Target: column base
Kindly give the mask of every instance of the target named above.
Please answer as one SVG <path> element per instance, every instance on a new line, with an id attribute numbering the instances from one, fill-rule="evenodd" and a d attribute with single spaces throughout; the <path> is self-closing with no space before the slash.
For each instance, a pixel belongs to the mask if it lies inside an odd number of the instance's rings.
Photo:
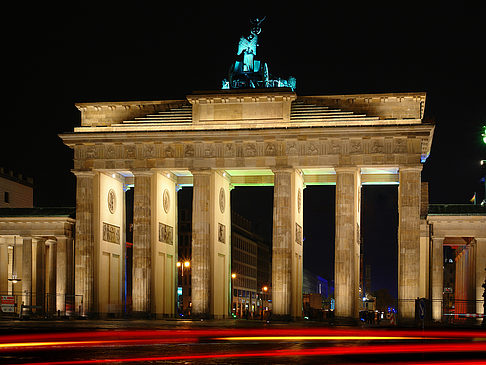
<path id="1" fill-rule="evenodd" d="M 130 318 L 135 319 L 155 319 L 154 314 L 145 312 L 131 312 L 129 315 Z"/>
<path id="2" fill-rule="evenodd" d="M 341 317 L 337 316 L 332 319 L 334 325 L 343 326 L 356 326 L 360 325 L 360 319 L 351 317 Z"/>
<path id="3" fill-rule="evenodd" d="M 209 320 L 214 319 L 214 316 L 211 315 L 206 313 L 191 313 L 191 319 L 196 320 Z"/>

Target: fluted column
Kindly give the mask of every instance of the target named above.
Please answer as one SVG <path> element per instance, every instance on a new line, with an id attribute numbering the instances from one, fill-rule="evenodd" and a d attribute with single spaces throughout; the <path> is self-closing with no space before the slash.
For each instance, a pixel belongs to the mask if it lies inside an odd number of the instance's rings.
<path id="1" fill-rule="evenodd" d="M 133 312 L 148 315 L 151 313 L 151 272 L 152 268 L 151 259 L 152 250 L 151 243 L 152 237 L 151 233 L 152 213 L 152 183 L 153 173 L 150 171 L 138 171 L 134 173 L 135 179 L 134 190 L 133 241 L 133 268 L 132 272 L 133 288 L 132 298 L 133 306 Z"/>
<path id="2" fill-rule="evenodd" d="M 94 294 L 94 244 L 93 219 L 94 209 L 93 198 L 94 178 L 95 174 L 91 171 L 74 171 L 77 179 L 76 194 L 76 227 L 75 260 L 75 294 L 81 297 L 82 303 L 80 315 L 88 315 L 93 312 Z M 76 301 L 77 305 L 81 303 Z"/>
<path id="3" fill-rule="evenodd" d="M 357 317 L 358 313 L 357 302 L 359 298 L 359 259 L 360 251 L 359 247 L 360 243 L 360 199 L 361 183 L 360 172 L 358 168 L 346 168 L 336 168 L 336 219 L 335 242 L 335 293 L 336 307 L 335 312 L 337 317 Z"/>
<path id="4" fill-rule="evenodd" d="M 432 251 L 431 255 L 432 265 L 431 281 L 432 299 L 432 319 L 435 321 L 441 321 L 442 317 L 443 286 L 443 264 L 444 266 L 443 257 L 443 238 L 438 238 L 434 237 L 432 240 Z"/>
<path id="5" fill-rule="evenodd" d="M 419 294 L 420 268 L 420 213 L 421 191 L 421 172 L 422 166 L 414 166 L 412 167 L 400 167 L 399 172 L 399 195 L 398 204 L 399 216 L 398 239 L 398 250 L 399 254 L 398 261 L 398 296 L 399 316 L 403 319 L 415 319 L 415 300 Z"/>
<path id="6" fill-rule="evenodd" d="M 67 272 L 67 237 L 58 237 L 56 247 L 56 273 L 55 271 L 56 279 L 56 291 L 57 295 L 56 302 L 56 311 L 59 310 L 64 313 L 65 309 L 65 300 L 67 284 L 68 277 Z"/>
<path id="7" fill-rule="evenodd" d="M 291 310 L 292 267 L 292 231 L 293 227 L 291 207 L 292 189 L 292 170 L 288 169 L 274 170 L 274 195 L 273 218 L 272 269 L 272 289 L 273 313 L 278 316 L 290 316 Z"/>
<path id="8" fill-rule="evenodd" d="M 278 317 L 287 317 L 298 318 L 302 317 L 302 265 L 303 205 L 303 179 L 300 172 L 292 168 L 273 169 L 274 178 L 273 236 L 272 251 L 272 288 L 273 314 Z"/>
<path id="9" fill-rule="evenodd" d="M 23 237 L 22 262 L 22 300 L 25 305 L 31 305 L 32 299 L 32 237 Z"/>
<path id="10" fill-rule="evenodd" d="M 46 265 L 47 271 L 47 276 L 46 281 L 48 285 L 47 295 L 48 294 L 47 300 L 48 308 L 48 313 L 53 313 L 56 311 L 57 293 L 56 289 L 57 289 L 56 283 L 57 281 L 56 273 L 57 269 L 57 245 L 55 240 L 50 239 L 46 241 L 47 255 L 47 261 Z"/>
<path id="11" fill-rule="evenodd" d="M 486 261 L 486 238 L 482 237 L 476 237 L 476 264 L 475 268 L 476 276 L 475 285 L 476 313 L 480 314 L 484 314 L 483 300 L 486 300 L 486 298 L 483 298 L 484 289 L 482 286 L 485 281 L 486 277 L 486 269 L 485 265 Z"/>
<path id="12" fill-rule="evenodd" d="M 208 317 L 210 314 L 210 301 L 211 295 L 210 291 L 211 283 L 211 254 L 210 249 L 211 245 L 210 228 L 211 214 L 210 210 L 211 188 L 211 170 L 192 170 L 193 178 L 193 200 L 192 233 L 192 262 L 191 266 L 192 294 L 192 312 L 195 317 Z"/>
<path id="13" fill-rule="evenodd" d="M 44 238 L 37 238 L 35 244 L 35 262 L 35 296 L 36 300 L 35 305 L 38 306 L 43 306 L 42 310 L 38 310 L 36 312 L 45 311 L 45 274 L 46 270 L 45 263 L 45 254 L 46 250 Z"/>

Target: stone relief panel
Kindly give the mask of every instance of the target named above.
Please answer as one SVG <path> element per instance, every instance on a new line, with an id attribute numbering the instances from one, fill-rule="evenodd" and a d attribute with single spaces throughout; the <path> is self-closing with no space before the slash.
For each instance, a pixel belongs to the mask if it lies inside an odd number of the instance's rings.
<path id="1" fill-rule="evenodd" d="M 173 243 L 173 227 L 159 222 L 159 240 L 160 242 L 172 245 Z"/>
<path id="2" fill-rule="evenodd" d="M 398 138 L 400 139 L 394 139 L 393 153 L 404 153 L 407 151 L 406 140 L 402 138 Z"/>
<path id="3" fill-rule="evenodd" d="M 163 204 L 163 208 L 166 214 L 167 212 L 168 214 L 170 207 L 170 197 L 169 192 L 166 188 L 163 192 L 163 198 L 162 200 Z"/>
<path id="4" fill-rule="evenodd" d="M 300 213 L 302 208 L 302 191 L 300 187 L 298 190 L 297 203 L 298 213 Z"/>
<path id="5" fill-rule="evenodd" d="M 184 151 L 184 157 L 189 158 L 194 157 L 194 148 L 192 144 L 188 144 L 190 145 L 186 145 Z"/>
<path id="6" fill-rule="evenodd" d="M 265 155 L 270 156 L 275 156 L 276 154 L 276 147 L 274 143 L 267 143 L 265 146 Z"/>
<path id="7" fill-rule="evenodd" d="M 246 143 L 244 149 L 244 156 L 247 157 L 255 157 L 257 154 L 257 149 L 255 143 Z"/>
<path id="8" fill-rule="evenodd" d="M 148 144 L 144 146 L 143 153 L 144 158 L 154 158 L 156 155 L 156 150 L 154 145 L 152 144 Z"/>
<path id="9" fill-rule="evenodd" d="M 296 222 L 295 233 L 295 239 L 297 244 L 302 245 L 302 241 L 303 237 L 302 227 L 297 223 Z"/>
<path id="10" fill-rule="evenodd" d="M 116 244 L 120 244 L 120 227 L 103 222 L 103 239 L 104 241 Z"/>
<path id="11" fill-rule="evenodd" d="M 112 159 L 116 158 L 116 154 L 115 147 L 114 145 L 108 145 L 104 147 L 106 148 L 105 149 L 104 154 L 106 159 Z"/>
<path id="12" fill-rule="evenodd" d="M 135 159 L 136 157 L 136 147 L 133 145 L 126 145 L 124 149 L 125 153 L 124 154 L 125 158 L 130 159 Z"/>
<path id="13" fill-rule="evenodd" d="M 218 241 L 222 243 L 225 243 L 226 232 L 226 228 L 224 224 L 218 223 Z"/>
<path id="14" fill-rule="evenodd" d="M 384 153 L 385 149 L 383 140 L 373 139 L 371 142 L 370 153 Z"/>
<path id="15" fill-rule="evenodd" d="M 318 155 L 319 153 L 319 142 L 317 141 L 309 141 L 311 142 L 307 142 L 305 146 L 305 154 L 308 155 Z"/>
<path id="16" fill-rule="evenodd" d="M 164 148 L 163 155 L 164 158 L 174 158 L 175 156 L 175 151 L 173 147 L 169 145 Z"/>
<path id="17" fill-rule="evenodd" d="M 362 144 L 361 140 L 351 140 L 350 143 L 350 153 L 355 154 L 362 153 Z"/>
<path id="18" fill-rule="evenodd" d="M 107 207 L 111 214 L 114 214 L 116 210 L 116 194 L 114 190 L 113 189 L 109 189 L 107 196 Z"/>
<path id="19" fill-rule="evenodd" d="M 225 209 L 225 203 L 226 205 L 225 198 L 225 192 L 223 187 L 221 187 L 219 193 L 219 205 L 221 213 L 224 213 Z"/>
<path id="20" fill-rule="evenodd" d="M 96 149 L 95 146 L 88 146 L 86 150 L 86 158 L 89 159 L 93 159 L 97 157 Z"/>
<path id="21" fill-rule="evenodd" d="M 234 144 L 232 143 L 225 143 L 224 146 L 224 151 L 223 153 L 224 157 L 235 157 L 235 153 L 236 149 Z"/>

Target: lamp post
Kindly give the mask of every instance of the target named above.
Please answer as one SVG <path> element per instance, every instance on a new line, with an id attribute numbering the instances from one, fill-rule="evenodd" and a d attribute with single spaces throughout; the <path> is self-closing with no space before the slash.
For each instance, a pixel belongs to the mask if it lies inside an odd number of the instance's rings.
<path id="1" fill-rule="evenodd" d="M 265 302 L 266 300 L 268 305 L 268 299 L 267 295 L 268 289 L 268 285 L 267 287 L 266 285 L 262 287 L 262 302 L 261 315 L 261 319 L 264 320 L 264 316 L 266 305 L 265 307 Z"/>
<path id="2" fill-rule="evenodd" d="M 231 273 L 231 299 L 232 297 L 231 301 L 232 315 L 233 313 L 233 303 L 235 302 L 234 299 L 234 280 L 237 276 L 236 273 Z M 235 305 L 235 310 L 234 317 L 236 317 L 236 307 Z"/>
<path id="3" fill-rule="evenodd" d="M 184 268 L 186 268 L 186 270 L 190 268 L 190 261 L 187 260 L 183 261 L 178 261 L 176 264 L 177 268 L 181 268 L 181 279 L 182 297 L 183 297 L 181 306 L 180 302 L 178 298 L 178 306 L 181 310 L 183 313 L 184 309 L 184 294 L 186 294 L 189 292 L 186 290 L 184 290 L 184 283 L 183 279 L 184 275 Z"/>
<path id="4" fill-rule="evenodd" d="M 176 264 L 178 268 L 181 268 L 181 275 L 183 278 L 184 274 L 184 266 L 187 270 L 190 266 L 190 261 L 187 261 L 187 260 L 183 262 L 177 262 L 177 264 Z"/>

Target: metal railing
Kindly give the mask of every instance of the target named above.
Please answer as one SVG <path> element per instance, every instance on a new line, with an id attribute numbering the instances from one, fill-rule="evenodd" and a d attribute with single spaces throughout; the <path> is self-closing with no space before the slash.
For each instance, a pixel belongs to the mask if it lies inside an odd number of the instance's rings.
<path id="1" fill-rule="evenodd" d="M 33 292 L 31 293 L 15 293 L 11 294 L 6 292 L 0 292 L 0 318 L 44 318 L 67 317 L 76 317 L 80 316 L 82 312 L 83 296 L 79 295 L 40 293 Z"/>

